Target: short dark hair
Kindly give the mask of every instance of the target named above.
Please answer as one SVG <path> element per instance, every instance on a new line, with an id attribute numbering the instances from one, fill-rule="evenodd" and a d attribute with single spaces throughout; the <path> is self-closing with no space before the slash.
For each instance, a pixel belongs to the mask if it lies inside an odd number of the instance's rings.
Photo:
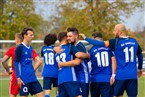
<path id="1" fill-rule="evenodd" d="M 44 44 L 48 46 L 54 44 L 55 43 L 57 39 L 57 35 L 53 33 L 49 33 L 51 34 L 46 35 L 44 39 Z"/>
<path id="2" fill-rule="evenodd" d="M 33 29 L 31 28 L 24 28 L 21 33 L 21 34 L 24 39 L 24 34 L 28 35 L 27 34 L 27 31 L 32 31 L 33 33 Z"/>
<path id="3" fill-rule="evenodd" d="M 67 28 L 67 32 L 72 32 L 78 35 L 79 33 L 78 29 L 76 28 Z"/>
<path id="4" fill-rule="evenodd" d="M 98 38 L 102 38 L 102 33 L 100 32 L 94 32 L 92 35 L 93 38 L 100 37 Z"/>
<path id="5" fill-rule="evenodd" d="M 58 40 L 61 41 L 65 38 L 63 37 L 67 37 L 67 32 L 60 32 L 58 35 Z"/>

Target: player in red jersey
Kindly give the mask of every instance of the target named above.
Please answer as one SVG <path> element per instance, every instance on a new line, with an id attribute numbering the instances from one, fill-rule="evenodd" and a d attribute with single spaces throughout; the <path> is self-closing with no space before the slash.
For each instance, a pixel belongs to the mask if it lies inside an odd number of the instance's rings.
<path id="1" fill-rule="evenodd" d="M 16 33 L 15 36 L 15 40 L 16 46 L 9 48 L 9 49 L 6 53 L 2 60 L 2 64 L 3 66 L 6 70 L 9 75 L 12 74 L 11 76 L 10 87 L 9 91 L 10 97 L 16 97 L 16 96 L 19 92 L 19 86 L 17 84 L 16 79 L 16 75 L 14 69 L 14 57 L 15 49 L 17 46 L 18 45 L 22 42 L 23 39 L 20 33 Z M 7 62 L 10 57 L 12 57 L 12 64 L 11 62 L 12 66 L 12 70 L 10 70 L 8 65 Z"/>
<path id="2" fill-rule="evenodd" d="M 15 74 L 14 67 L 14 56 L 16 47 L 21 43 L 23 39 L 20 33 L 16 33 L 15 36 L 15 41 L 16 45 L 13 47 L 9 48 L 9 49 L 6 53 L 1 62 L 2 62 L 2 64 L 5 69 L 9 75 L 12 74 L 11 77 L 10 83 L 10 87 L 9 91 L 10 97 L 16 97 L 19 92 L 19 87 L 17 83 L 16 72 Z M 7 62 L 10 57 L 12 57 L 12 64 L 11 62 L 12 66 L 12 70 L 10 70 L 8 65 Z M 33 58 L 35 58 L 37 56 L 38 56 L 36 52 L 33 50 L 32 54 L 33 52 L 32 56 L 33 54 Z"/>

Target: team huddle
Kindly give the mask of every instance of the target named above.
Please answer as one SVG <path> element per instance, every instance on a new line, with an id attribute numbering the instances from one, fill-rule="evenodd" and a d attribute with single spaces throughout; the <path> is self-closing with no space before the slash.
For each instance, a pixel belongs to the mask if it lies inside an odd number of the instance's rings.
<path id="1" fill-rule="evenodd" d="M 6 53 L 2 60 L 2 63 L 8 74 L 12 74 L 12 77 L 10 87 L 10 97 L 15 97 L 19 94 L 22 97 L 28 97 L 29 93 L 38 97 L 50 97 L 51 88 L 52 84 L 56 89 L 56 97 L 89 97 L 89 91 L 91 97 L 122 97 L 125 90 L 129 97 L 137 97 L 138 91 L 138 79 L 142 74 L 142 68 L 143 58 L 142 51 L 138 43 L 135 39 L 130 37 L 126 35 L 126 27 L 122 24 L 117 24 L 114 29 L 113 33 L 116 38 L 105 41 L 103 41 L 102 32 L 95 32 L 92 34 L 92 38 L 88 38 L 83 34 L 79 34 L 79 31 L 75 28 L 68 28 L 66 32 L 61 32 L 57 35 L 53 33 L 50 33 L 44 37 L 44 45 L 41 50 L 41 57 L 43 57 L 43 66 L 42 70 L 43 84 L 43 89 L 36 76 L 35 72 L 39 67 L 42 63 L 41 59 L 33 48 L 29 45 L 34 36 L 34 31 L 30 28 L 24 28 L 21 33 L 16 33 L 15 36 L 16 46 L 9 49 Z M 85 47 L 79 40 L 79 35 L 89 43 L 93 45 L 88 51 Z M 10 71 L 8 66 L 6 62 L 12 56 L 12 71 Z M 90 63 L 91 65 L 91 71 L 88 65 Z M 60 42 L 55 46 L 57 40 Z M 32 63 L 33 59 L 35 62 L 34 66 Z"/>

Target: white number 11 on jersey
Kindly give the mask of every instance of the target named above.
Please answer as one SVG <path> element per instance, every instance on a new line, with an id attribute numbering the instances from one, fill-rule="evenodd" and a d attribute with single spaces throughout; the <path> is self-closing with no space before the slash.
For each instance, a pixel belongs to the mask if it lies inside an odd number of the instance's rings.
<path id="1" fill-rule="evenodd" d="M 134 47 L 130 47 L 129 49 L 129 47 L 125 47 L 124 51 L 125 53 L 125 61 L 128 62 L 130 61 L 131 62 L 135 61 L 134 60 Z"/>

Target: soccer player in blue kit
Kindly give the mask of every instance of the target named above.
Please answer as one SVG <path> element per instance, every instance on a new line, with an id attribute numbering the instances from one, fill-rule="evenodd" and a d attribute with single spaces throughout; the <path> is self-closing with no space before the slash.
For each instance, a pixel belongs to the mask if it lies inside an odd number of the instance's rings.
<path id="1" fill-rule="evenodd" d="M 114 86 L 114 96 L 119 97 L 123 96 L 125 89 L 128 96 L 129 97 L 137 97 L 138 91 L 138 78 L 139 77 L 141 76 L 142 72 L 142 68 L 143 58 L 142 51 L 138 43 L 135 39 L 130 37 L 126 35 L 126 29 L 125 25 L 121 24 L 117 24 L 114 29 L 113 34 L 114 34 L 116 38 L 114 39 L 110 39 L 109 41 L 105 41 L 105 42 L 95 40 L 88 38 L 86 38 L 84 34 L 80 34 L 85 40 L 94 45 L 101 46 L 106 46 L 110 47 L 113 52 L 114 50 L 114 52 L 116 59 L 117 66 L 116 70 L 116 74 Z M 137 61 L 136 60 L 138 56 L 138 70 L 136 65 Z M 139 75 L 137 77 L 137 72 L 138 74 Z"/>
<path id="2" fill-rule="evenodd" d="M 90 87 L 91 97 L 113 97 L 113 88 L 112 84 L 113 85 L 115 80 L 116 64 L 115 58 L 110 48 L 102 46 L 94 46 L 89 50 L 90 56 L 90 60 L 92 64 L 91 67 L 92 67 L 91 74 L 91 83 Z M 96 32 L 92 34 L 92 38 L 100 41 L 103 41 L 102 36 L 103 35 L 99 32 Z"/>
<path id="3" fill-rule="evenodd" d="M 59 68 L 58 79 L 58 85 L 59 93 L 59 97 L 82 97 L 81 94 L 80 86 L 78 82 L 77 81 L 75 70 L 73 66 L 67 66 L 65 67 L 66 66 Z M 59 65 L 59 61 L 63 63 L 64 62 L 70 61 L 73 60 L 73 55 L 77 57 L 78 57 L 77 59 L 75 63 L 77 64 L 75 65 L 79 65 L 81 61 L 81 59 L 78 59 L 79 58 L 83 58 L 85 55 L 85 53 L 79 52 L 78 53 L 78 49 L 74 46 L 70 44 L 66 44 L 68 43 L 67 40 L 67 33 L 65 32 L 60 32 L 58 36 L 58 40 L 60 41 L 60 45 L 62 49 L 62 52 L 60 54 L 56 54 L 56 59 L 58 62 Z"/>
<path id="4" fill-rule="evenodd" d="M 80 64 L 81 65 L 75 66 L 75 70 L 78 81 L 80 84 L 82 93 L 82 97 L 88 97 L 89 95 L 89 83 L 90 77 L 88 65 L 88 58 L 83 58 Z M 76 46 L 80 53 L 81 52 L 87 53 L 87 51 L 85 47 L 82 42 L 79 42 L 79 31 L 75 28 L 68 28 L 67 31 L 67 41 L 71 44 L 75 46 Z"/>
<path id="5" fill-rule="evenodd" d="M 58 78 L 58 66 L 56 62 L 55 55 L 54 50 L 53 52 L 54 45 L 57 39 L 57 38 L 56 34 L 49 33 L 51 34 L 46 35 L 44 39 L 44 44 L 46 44 L 42 47 L 41 52 L 41 56 L 43 57 L 44 61 L 44 65 L 42 70 L 43 82 L 43 88 L 45 91 L 45 97 L 50 97 L 51 84 L 52 85 L 53 83 L 53 87 L 56 87 L 56 97 L 58 97 L 58 90 L 57 86 Z"/>
<path id="6" fill-rule="evenodd" d="M 41 86 L 37 79 L 35 74 L 35 70 L 37 70 L 37 69 L 42 63 L 42 62 L 39 56 L 36 56 L 34 60 L 35 61 L 36 61 L 35 65 L 33 68 L 32 61 L 32 54 L 33 50 L 31 46 L 30 47 L 30 42 L 31 42 L 34 36 L 33 31 L 31 28 L 24 28 L 21 34 L 22 34 L 23 40 L 23 42 L 19 45 L 18 46 L 15 51 L 15 55 L 14 66 L 16 72 L 17 82 L 20 88 L 20 96 L 23 97 L 28 97 L 29 93 L 32 95 L 36 95 L 38 97 L 44 97 L 43 91 Z"/>

